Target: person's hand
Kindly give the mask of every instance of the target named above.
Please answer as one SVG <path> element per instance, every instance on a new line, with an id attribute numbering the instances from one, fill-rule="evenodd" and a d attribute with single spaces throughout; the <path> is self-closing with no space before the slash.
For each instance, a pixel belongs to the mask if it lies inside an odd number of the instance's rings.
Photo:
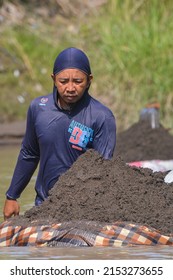
<path id="1" fill-rule="evenodd" d="M 10 200 L 6 199 L 5 201 L 3 213 L 4 215 L 4 220 L 6 220 L 13 216 L 19 215 L 20 209 L 20 207 L 17 201 L 15 200 Z"/>

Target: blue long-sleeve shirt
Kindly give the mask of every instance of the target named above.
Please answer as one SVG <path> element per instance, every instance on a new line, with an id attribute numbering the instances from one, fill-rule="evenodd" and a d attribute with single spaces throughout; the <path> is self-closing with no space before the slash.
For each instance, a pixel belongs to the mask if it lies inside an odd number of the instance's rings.
<path id="1" fill-rule="evenodd" d="M 99 152 L 106 160 L 112 157 L 116 142 L 116 125 L 114 116 L 110 110 L 105 106 L 85 92 L 84 96 L 78 102 L 70 111 L 66 111 L 59 108 L 56 101 L 53 93 L 48 95 L 36 98 L 32 101 L 28 110 L 27 119 L 26 131 L 16 165 L 10 186 L 6 194 L 7 197 L 16 199 L 19 198 L 22 192 L 29 182 L 39 163 L 39 168 L 35 188 L 36 194 L 35 204 L 38 205 L 48 197 L 48 193 L 58 179 L 61 174 L 68 170 L 77 158 L 88 149 L 92 148 Z"/>

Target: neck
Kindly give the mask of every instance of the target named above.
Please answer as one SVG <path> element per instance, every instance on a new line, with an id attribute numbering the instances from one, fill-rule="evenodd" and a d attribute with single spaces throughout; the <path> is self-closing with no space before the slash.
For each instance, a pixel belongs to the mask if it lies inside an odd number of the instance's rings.
<path id="1" fill-rule="evenodd" d="M 58 107 L 59 105 L 60 109 L 68 111 L 70 111 L 74 105 L 74 104 L 67 103 L 63 101 L 62 103 L 62 101 L 59 97 L 57 101 L 58 103 Z"/>

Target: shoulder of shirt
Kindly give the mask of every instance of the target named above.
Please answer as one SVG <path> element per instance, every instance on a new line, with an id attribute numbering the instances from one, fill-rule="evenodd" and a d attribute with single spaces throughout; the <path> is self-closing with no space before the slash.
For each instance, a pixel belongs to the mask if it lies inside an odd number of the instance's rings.
<path id="1" fill-rule="evenodd" d="M 41 104 L 45 104 L 51 101 L 52 101 L 53 97 L 53 94 L 51 93 L 49 94 L 40 96 L 35 98 L 31 101 L 30 106 L 36 106 Z"/>
<path id="2" fill-rule="evenodd" d="M 96 113 L 98 111 L 99 114 L 103 113 L 104 114 L 110 117 L 113 116 L 113 113 L 110 108 L 109 108 L 100 101 L 92 97 L 91 96 L 91 100 L 90 102 L 91 106 L 93 106 Z"/>

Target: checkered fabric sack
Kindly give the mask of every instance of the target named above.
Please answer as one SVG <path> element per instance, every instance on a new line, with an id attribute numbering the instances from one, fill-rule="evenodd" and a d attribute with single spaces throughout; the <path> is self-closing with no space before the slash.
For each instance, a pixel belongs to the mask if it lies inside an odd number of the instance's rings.
<path id="1" fill-rule="evenodd" d="M 66 246 L 81 246 L 85 247 L 92 246 L 111 246 L 115 247 L 124 246 L 147 245 L 153 246 L 154 245 L 173 245 L 173 237 L 171 236 L 162 235 L 160 232 L 153 228 L 148 227 L 143 225 L 117 221 L 117 222 L 110 224 L 106 224 L 88 221 L 68 222 L 58 224 L 25 227 L 21 226 L 14 226 L 7 221 L 0 224 L 0 247 L 11 246 L 47 246 L 51 247 Z"/>

